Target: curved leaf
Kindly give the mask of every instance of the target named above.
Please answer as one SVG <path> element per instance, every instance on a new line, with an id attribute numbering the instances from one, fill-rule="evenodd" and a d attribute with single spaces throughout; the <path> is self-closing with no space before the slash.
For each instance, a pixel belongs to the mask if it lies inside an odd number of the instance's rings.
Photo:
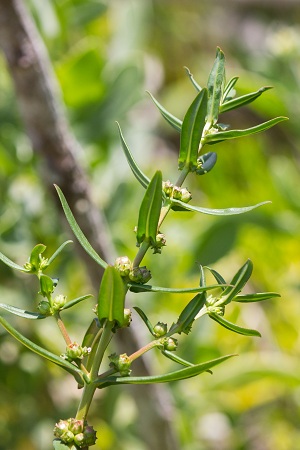
<path id="1" fill-rule="evenodd" d="M 72 240 L 68 240 L 64 242 L 54 253 L 49 259 L 48 262 L 48 266 L 55 260 L 57 256 L 61 253 L 65 246 L 71 243 L 73 243 L 73 241 Z"/>
<path id="2" fill-rule="evenodd" d="M 261 95 L 268 90 L 273 88 L 270 86 L 266 86 L 268 87 L 263 87 L 258 90 L 258 91 L 241 96 L 235 99 L 233 99 L 223 103 L 220 107 L 219 111 L 222 113 L 244 106 L 254 101 L 255 100 Z"/>
<path id="3" fill-rule="evenodd" d="M 121 141 L 123 150 L 126 157 L 128 163 L 133 173 L 136 178 L 144 188 L 147 188 L 150 182 L 149 178 L 145 175 L 137 165 L 125 141 L 119 124 L 117 121 L 117 124 Z"/>
<path id="4" fill-rule="evenodd" d="M 218 216 L 225 215 L 232 215 L 241 214 L 252 210 L 266 204 L 271 203 L 270 201 L 265 201 L 252 206 L 236 208 L 217 209 L 213 209 L 194 206 L 175 199 L 172 199 L 172 205 L 177 205 L 188 211 L 198 212 L 210 215 L 214 215 Z"/>
<path id="5" fill-rule="evenodd" d="M 197 376 L 198 375 L 209 370 L 213 367 L 219 364 L 236 355 L 232 354 L 233 355 L 228 355 L 209 361 L 191 366 L 172 372 L 162 375 L 152 376 L 130 377 L 108 377 L 103 380 L 95 381 L 99 388 L 103 388 L 110 385 L 125 384 L 148 384 L 169 382 L 173 381 L 177 381 Z"/>
<path id="6" fill-rule="evenodd" d="M 56 189 L 62 205 L 66 218 L 74 234 L 81 245 L 84 249 L 101 267 L 106 268 L 107 264 L 97 253 L 90 244 L 77 223 L 69 206 L 64 195 L 61 190 L 57 185 L 54 185 Z"/>
<path id="7" fill-rule="evenodd" d="M 133 308 L 139 315 L 145 324 L 152 335 L 155 336 L 154 329 L 153 331 L 153 326 L 148 318 L 144 312 L 138 307 L 133 307 Z"/>
<path id="8" fill-rule="evenodd" d="M 82 384 L 82 379 L 84 375 L 82 371 L 75 366 L 69 362 L 47 350 L 39 346 L 28 339 L 20 333 L 2 317 L 0 315 L 0 324 L 16 339 L 22 344 L 33 352 L 58 365 L 73 375 L 76 380 L 79 384 Z"/>
<path id="9" fill-rule="evenodd" d="M 181 313 L 176 323 L 172 325 L 171 330 L 167 333 L 168 337 L 175 333 L 181 334 L 182 332 L 186 334 L 190 332 L 191 328 L 196 316 L 205 304 L 206 298 L 205 291 L 196 295 L 186 306 Z"/>
<path id="10" fill-rule="evenodd" d="M 89 298 L 93 297 L 93 295 L 92 294 L 89 294 L 82 296 L 72 300 L 66 303 L 61 309 L 62 311 L 72 307 L 73 306 Z"/>
<path id="11" fill-rule="evenodd" d="M 231 100 L 234 96 L 235 95 L 230 95 L 230 93 L 233 89 L 239 78 L 240 77 L 234 76 L 236 77 L 231 78 L 226 85 L 223 94 L 223 99 L 222 103 L 224 103 L 227 101 Z"/>
<path id="12" fill-rule="evenodd" d="M 15 315 L 28 319 L 43 319 L 47 317 L 49 316 L 47 316 L 42 314 L 31 312 L 18 308 L 14 306 L 0 303 L 0 308 L 1 308 Z"/>
<path id="13" fill-rule="evenodd" d="M 196 89 L 199 93 L 200 92 L 202 88 L 199 85 L 195 80 L 192 74 L 188 68 L 186 67 L 184 67 L 185 70 L 189 78 L 193 85 Z"/>
<path id="14" fill-rule="evenodd" d="M 242 130 L 234 130 L 228 131 L 218 132 L 211 134 L 207 134 L 202 140 L 202 144 L 214 144 L 225 140 L 243 137 L 260 132 L 264 131 L 270 128 L 283 121 L 288 120 L 288 118 L 283 116 L 275 118 L 250 128 Z"/>
<path id="15" fill-rule="evenodd" d="M 216 285 L 204 286 L 192 288 L 168 288 L 155 286 L 144 284 L 144 285 L 132 283 L 128 283 L 127 287 L 128 286 L 131 292 L 136 292 L 134 293 L 143 292 L 157 292 L 172 293 L 172 294 L 176 293 L 180 294 L 181 293 L 192 293 L 203 292 L 209 290 L 215 289 L 221 287 L 221 285 L 217 284 Z M 229 285 L 225 284 L 225 287 Z"/>
<path id="16" fill-rule="evenodd" d="M 0 251 L 0 260 L 8 266 L 13 269 L 18 270 L 24 272 L 28 272 L 30 271 L 21 266 L 17 264 L 11 260 L 3 254 Z"/>
<path id="17" fill-rule="evenodd" d="M 156 242 L 156 238 L 158 230 L 158 225 L 162 204 L 162 175 L 161 171 L 156 171 L 147 188 L 143 199 L 140 207 L 138 221 L 136 237 L 139 245 L 145 240 L 149 242 L 154 246 Z"/>
<path id="18" fill-rule="evenodd" d="M 176 131 L 180 132 L 182 127 L 182 121 L 174 116 L 165 109 L 154 97 L 149 91 L 148 93 L 152 100 L 159 110 L 161 114 L 165 119 L 172 127 L 176 129 Z"/>
<path id="19" fill-rule="evenodd" d="M 246 295 L 239 294 L 234 297 L 233 301 L 243 303 L 257 302 L 273 298 L 280 297 L 281 297 L 281 295 L 277 293 L 273 292 L 265 292 L 267 293 L 262 293 L 244 294 Z"/>
<path id="20" fill-rule="evenodd" d="M 209 313 L 209 317 L 211 318 L 220 324 L 220 325 L 229 330 L 246 336 L 254 336 L 261 337 L 261 334 L 256 330 L 244 328 L 232 323 L 228 321 L 223 317 L 215 313 Z"/>
<path id="21" fill-rule="evenodd" d="M 245 264 L 239 269 L 232 279 L 229 286 L 225 288 L 221 294 L 220 299 L 215 305 L 225 305 L 229 303 L 242 289 L 250 278 L 253 270 L 253 264 L 251 260 L 247 260 Z"/>
<path id="22" fill-rule="evenodd" d="M 207 89 L 202 89 L 190 106 L 184 118 L 182 125 L 180 143 L 180 148 L 178 161 L 179 169 L 187 167 L 191 170 L 197 169 L 198 164 L 197 160 L 198 158 L 198 152 L 203 130 L 205 125 L 205 121 L 207 110 Z"/>
<path id="23" fill-rule="evenodd" d="M 173 352 L 167 351 L 168 350 L 165 350 L 161 351 L 162 354 L 171 360 L 186 367 L 190 367 L 195 365 L 194 364 L 179 357 Z"/>

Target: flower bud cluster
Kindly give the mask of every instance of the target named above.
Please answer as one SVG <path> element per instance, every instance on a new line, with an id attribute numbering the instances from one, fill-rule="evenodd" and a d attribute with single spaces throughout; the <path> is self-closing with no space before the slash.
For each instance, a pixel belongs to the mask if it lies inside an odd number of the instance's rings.
<path id="1" fill-rule="evenodd" d="M 185 203 L 188 203 L 192 198 L 192 196 L 190 192 L 185 188 L 181 188 L 172 184 L 169 180 L 165 182 L 163 182 L 163 190 L 165 193 L 167 197 L 173 198 L 177 200 L 179 200 Z"/>
<path id="2" fill-rule="evenodd" d="M 83 347 L 77 343 L 73 342 L 67 346 L 65 354 L 61 355 L 61 357 L 71 362 L 77 359 L 81 359 L 86 356 L 90 353 L 91 349 L 90 347 Z"/>
<path id="3" fill-rule="evenodd" d="M 133 264 L 127 256 L 117 257 L 114 266 L 118 271 L 123 278 L 127 278 L 127 280 L 140 284 L 144 284 L 148 282 L 151 278 L 151 273 L 145 266 L 139 267 L 133 267 Z"/>
<path id="4" fill-rule="evenodd" d="M 63 443 L 68 444 L 75 444 L 78 448 L 83 448 L 91 446 L 95 444 L 97 439 L 96 435 L 96 431 L 83 420 L 77 420 L 74 418 L 70 418 L 66 420 L 61 420 L 55 425 L 54 432 L 54 436 L 60 439 Z"/>
<path id="5" fill-rule="evenodd" d="M 176 351 L 178 344 L 178 340 L 174 338 L 168 337 L 164 338 L 163 337 L 160 341 L 161 345 L 163 350 L 174 351 Z"/>
<path id="6" fill-rule="evenodd" d="M 44 269 L 48 267 L 49 263 L 49 262 L 48 258 L 45 258 L 40 255 L 39 259 L 38 266 L 37 266 L 29 261 L 24 264 L 23 265 L 24 269 L 28 271 L 28 272 L 35 273 L 42 272 L 43 270 Z"/>
<path id="7" fill-rule="evenodd" d="M 45 299 L 40 302 L 37 307 L 39 312 L 44 315 L 52 315 L 61 310 L 65 305 L 67 301 L 67 297 L 63 295 L 59 295 L 54 298 L 55 299 L 49 298 L 49 300 L 45 300 Z"/>
<path id="8" fill-rule="evenodd" d="M 127 354 L 126 353 L 119 355 L 115 353 L 111 355 L 110 354 L 109 358 L 111 362 L 110 362 L 109 366 L 119 372 L 121 377 L 128 376 L 131 374 L 131 362 Z"/>

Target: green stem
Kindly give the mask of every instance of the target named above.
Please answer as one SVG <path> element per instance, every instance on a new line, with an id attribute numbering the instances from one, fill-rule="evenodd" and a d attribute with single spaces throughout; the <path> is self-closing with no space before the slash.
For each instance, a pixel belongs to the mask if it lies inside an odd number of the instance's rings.
<path id="1" fill-rule="evenodd" d="M 187 166 L 185 166 L 180 173 L 180 174 L 175 184 L 175 186 L 181 187 L 186 178 L 190 171 L 190 168 Z"/>
<path id="2" fill-rule="evenodd" d="M 93 398 L 96 388 L 95 384 L 91 382 L 93 382 L 98 376 L 98 372 L 106 349 L 111 339 L 112 335 L 112 331 L 113 323 L 108 321 L 104 325 L 102 334 L 100 339 L 99 344 L 94 357 L 93 362 L 91 369 L 90 376 L 91 383 L 85 385 L 84 387 L 83 394 L 80 401 L 77 412 L 76 417 L 77 420 L 86 420 L 87 414 Z"/>
<path id="3" fill-rule="evenodd" d="M 139 267 L 140 264 L 143 258 L 148 250 L 150 246 L 150 243 L 147 241 L 143 241 L 141 245 L 133 262 L 133 268 Z"/>

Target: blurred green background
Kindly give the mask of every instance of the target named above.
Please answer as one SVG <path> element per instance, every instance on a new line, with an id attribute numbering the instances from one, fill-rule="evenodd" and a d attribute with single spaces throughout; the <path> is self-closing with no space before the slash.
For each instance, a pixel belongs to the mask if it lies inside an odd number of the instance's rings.
<path id="1" fill-rule="evenodd" d="M 300 303 L 299 282 L 300 192 L 299 188 L 300 104 L 298 100 L 300 81 L 300 4 L 296 1 L 230 0 L 224 1 L 160 0 L 29 0 L 28 5 L 50 54 L 63 94 L 72 128 L 85 150 L 78 157 L 89 176 L 95 202 L 105 213 L 119 254 L 135 255 L 134 228 L 143 191 L 125 164 L 115 123 L 120 121 L 126 141 L 146 174 L 150 177 L 156 168 L 161 168 L 165 179 L 176 180 L 179 137 L 162 119 L 145 91 L 149 90 L 172 114 L 182 118 L 195 93 L 182 66 L 188 67 L 200 85 L 205 84 L 219 45 L 225 53 L 227 77 L 241 76 L 236 88 L 239 95 L 270 85 L 275 86 L 254 103 L 224 117 L 235 128 L 245 128 L 280 115 L 289 116 L 289 120 L 264 133 L 218 145 L 218 162 L 214 170 L 204 177 L 190 177 L 186 184 L 193 194 L 193 203 L 215 208 L 250 205 L 269 199 L 273 203 L 241 216 L 222 218 L 190 214 L 170 214 L 162 230 L 167 235 L 167 246 L 161 255 L 147 255 L 146 262 L 152 270 L 154 284 L 174 287 L 198 285 L 198 262 L 211 265 L 229 279 L 248 257 L 254 262 L 254 273 L 248 291 L 278 291 L 282 297 L 259 304 L 230 306 L 225 317 L 242 325 L 261 330 L 262 338 L 248 338 L 231 333 L 206 318 L 195 324 L 193 333 L 183 340 L 177 354 L 197 362 L 230 353 L 239 353 L 238 357 L 216 368 L 213 376 L 208 374 L 170 385 L 176 411 L 174 425 L 183 450 L 300 450 L 300 352 L 299 331 Z M 1 55 L 0 67 L 0 250 L 22 265 L 35 244 L 41 242 L 48 246 L 49 254 L 70 236 L 67 229 L 62 229 L 57 212 L 38 174 L 39 159 L 32 151 L 21 122 L 11 81 Z M 0 329 L 0 450 L 48 450 L 54 422 L 59 418 L 71 416 L 76 409 L 78 392 L 74 383 L 57 368 L 32 355 Z M 128 391 L 113 389 L 98 395 L 91 413 L 91 422 L 99 429 L 97 450 L 145 450 L 135 426 L 138 413 Z M 35 280 L 15 273 L 1 263 L 0 278 L 0 301 L 33 310 L 39 301 Z M 53 269 L 60 280 L 60 290 L 70 298 L 91 292 L 86 270 L 70 246 Z M 172 322 L 189 297 L 147 295 L 133 297 L 135 304 L 143 307 L 154 323 L 158 320 Z M 42 321 L 34 328 L 23 319 L 10 318 L 24 333 L 59 353 L 64 350 L 60 338 L 52 332 L 51 321 Z M 71 333 L 79 340 L 91 317 L 92 301 L 65 314 Z M 153 353 L 155 372 L 167 371 L 173 365 Z"/>

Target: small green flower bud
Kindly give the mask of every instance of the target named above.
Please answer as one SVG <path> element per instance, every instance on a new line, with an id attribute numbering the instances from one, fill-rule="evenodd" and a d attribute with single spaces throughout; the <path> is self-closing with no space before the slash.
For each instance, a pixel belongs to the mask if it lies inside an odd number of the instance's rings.
<path id="1" fill-rule="evenodd" d="M 175 199 L 180 200 L 181 200 L 181 189 L 179 187 L 175 186 L 174 185 L 172 197 Z"/>
<path id="2" fill-rule="evenodd" d="M 164 349 L 170 351 L 174 351 L 176 350 L 178 345 L 178 341 L 176 339 L 169 337 L 171 338 L 166 338 L 165 342 L 164 343 Z"/>
<path id="3" fill-rule="evenodd" d="M 114 266 L 119 272 L 122 277 L 128 276 L 130 271 L 131 271 L 132 265 L 131 261 L 130 260 L 127 256 L 121 256 L 123 257 L 118 257 L 115 262 Z"/>
<path id="4" fill-rule="evenodd" d="M 84 421 L 82 420 L 78 420 L 74 418 L 71 418 L 67 420 L 69 425 L 68 428 L 74 435 L 78 435 L 78 434 L 83 432 L 84 426 Z"/>
<path id="5" fill-rule="evenodd" d="M 144 284 L 148 282 L 151 278 L 151 272 L 144 266 L 142 267 L 136 267 L 131 270 L 129 274 L 129 276 L 130 280 L 136 283 Z"/>
<path id="6" fill-rule="evenodd" d="M 159 322 L 154 326 L 153 330 L 154 334 L 157 338 L 164 336 L 167 332 L 167 324 L 160 322 Z"/>
<path id="7" fill-rule="evenodd" d="M 58 311 L 62 309 L 66 303 L 67 299 L 67 297 L 63 295 L 57 295 L 52 302 L 52 308 L 54 311 Z"/>
<path id="8" fill-rule="evenodd" d="M 114 369 L 119 372 L 121 377 L 125 376 L 129 376 L 131 372 L 130 365 L 131 367 L 131 362 L 128 357 L 126 353 L 119 355 L 115 353 L 109 356 L 110 361 L 110 367 Z"/>
<path id="9" fill-rule="evenodd" d="M 66 354 L 63 356 L 70 361 L 72 361 L 76 359 L 81 359 L 88 354 L 91 350 L 90 348 L 84 347 L 75 342 L 69 344 L 66 349 Z"/>
<path id="10" fill-rule="evenodd" d="M 191 194 L 186 188 L 182 188 L 181 191 L 181 196 L 180 200 L 185 203 L 187 203 L 192 199 L 192 195 Z"/>
<path id="11" fill-rule="evenodd" d="M 152 247 L 154 250 L 154 254 L 158 253 L 162 253 L 161 252 L 162 247 L 166 245 L 166 239 L 164 234 L 162 233 L 158 233 L 156 236 L 156 240 L 155 245 L 152 246 Z"/>
<path id="12" fill-rule="evenodd" d="M 172 195 L 174 185 L 168 180 L 169 181 L 163 182 L 162 187 L 163 185 L 163 190 L 168 198 L 169 197 Z"/>
<path id="13" fill-rule="evenodd" d="M 96 432 L 93 428 L 92 426 L 86 425 L 83 432 L 84 436 L 84 445 L 87 447 L 94 445 L 96 443 L 97 435 L 96 437 Z"/>
<path id="14" fill-rule="evenodd" d="M 84 448 L 82 447 L 86 446 L 85 440 L 84 433 L 80 433 L 74 436 L 74 443 L 80 448 Z"/>
<path id="15" fill-rule="evenodd" d="M 53 432 L 54 430 L 54 436 L 58 438 L 59 438 L 68 431 L 68 428 L 69 424 L 67 420 L 61 420 L 57 423 L 56 423 Z"/>
<path id="16" fill-rule="evenodd" d="M 43 300 L 38 304 L 38 308 L 37 306 L 39 312 L 44 315 L 51 315 L 51 308 L 49 302 L 45 300 Z"/>

